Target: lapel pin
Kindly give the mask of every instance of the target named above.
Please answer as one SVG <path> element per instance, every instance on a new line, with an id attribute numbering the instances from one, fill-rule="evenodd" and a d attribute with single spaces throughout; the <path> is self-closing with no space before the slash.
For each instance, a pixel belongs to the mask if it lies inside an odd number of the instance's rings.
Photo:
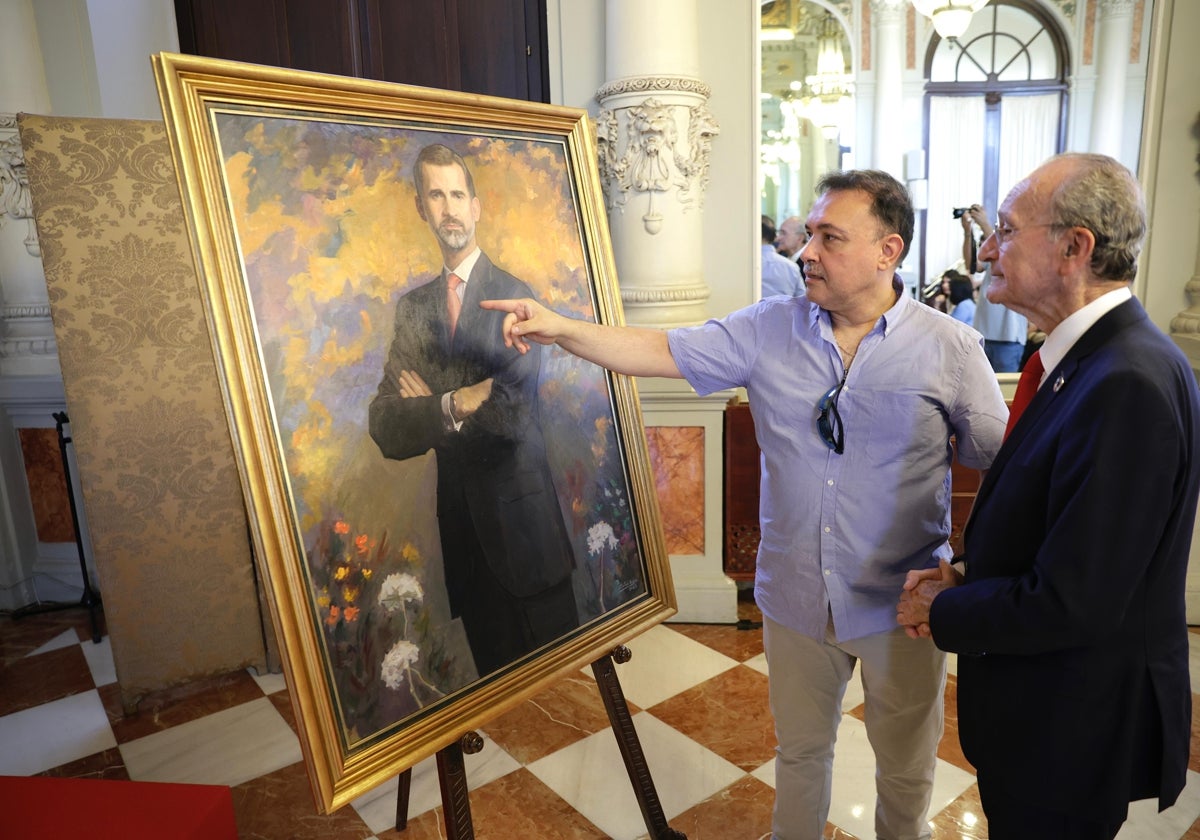
<path id="1" fill-rule="evenodd" d="M 1054 383 L 1053 388 L 1053 392 L 1056 393 L 1062 388 L 1065 383 L 1065 379 L 1063 375 L 1060 374 Z"/>

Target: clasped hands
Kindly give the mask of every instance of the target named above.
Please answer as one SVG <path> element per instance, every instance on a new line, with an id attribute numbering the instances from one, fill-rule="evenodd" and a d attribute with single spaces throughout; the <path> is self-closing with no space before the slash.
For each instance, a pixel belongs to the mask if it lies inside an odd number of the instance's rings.
<path id="1" fill-rule="evenodd" d="M 459 388 L 453 392 L 455 415 L 459 421 L 476 412 L 491 395 L 493 379 L 490 377 L 477 383 Z M 421 376 L 414 370 L 400 370 L 398 377 L 399 395 L 403 398 L 433 396 L 432 390 Z"/>
<path id="2" fill-rule="evenodd" d="M 948 561 L 940 560 L 937 568 L 910 570 L 907 574 L 897 606 L 897 621 L 911 638 L 931 638 L 929 619 L 931 604 L 940 592 L 962 583 L 964 578 Z"/>

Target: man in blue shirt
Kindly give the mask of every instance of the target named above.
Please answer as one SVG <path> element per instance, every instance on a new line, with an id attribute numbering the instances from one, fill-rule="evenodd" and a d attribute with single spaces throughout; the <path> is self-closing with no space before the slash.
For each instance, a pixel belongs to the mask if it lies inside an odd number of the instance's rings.
<path id="1" fill-rule="evenodd" d="M 803 288 L 799 266 L 791 260 L 779 254 L 775 249 L 773 244 L 777 236 L 774 222 L 769 216 L 763 215 L 761 219 L 761 297 L 765 298 L 776 295 L 796 296 Z"/>
<path id="2" fill-rule="evenodd" d="M 506 339 L 522 352 L 530 341 L 558 346 L 610 369 L 630 375 L 684 378 L 700 393 L 745 386 L 762 454 L 761 539 L 757 560 L 755 596 L 764 616 L 764 642 L 770 670 L 770 699 L 777 734 L 773 836 L 779 840 L 822 837 L 829 809 L 834 745 L 845 690 L 856 664 L 862 664 L 866 728 L 877 758 L 876 834 L 885 840 L 930 837 L 926 820 L 943 721 L 944 655 L 925 639 L 911 639 L 895 624 L 895 601 L 910 563 L 926 569 L 949 557 L 951 437 L 962 465 L 986 470 L 999 447 L 1008 412 L 976 332 L 907 296 L 895 273 L 911 242 L 914 212 L 906 189 L 884 171 L 827 172 L 806 223 L 810 239 L 802 252 L 808 289 L 798 297 L 769 298 L 704 325 L 670 330 L 607 326 L 563 317 L 530 300 L 483 302 L 485 308 L 507 310 Z"/>

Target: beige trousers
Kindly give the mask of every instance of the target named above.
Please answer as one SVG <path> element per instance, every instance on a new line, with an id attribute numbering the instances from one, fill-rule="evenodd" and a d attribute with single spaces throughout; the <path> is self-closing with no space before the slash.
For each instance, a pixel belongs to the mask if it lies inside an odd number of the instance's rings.
<path id="1" fill-rule="evenodd" d="M 824 641 L 818 641 L 764 618 L 764 643 L 769 669 L 769 694 L 778 744 L 777 748 L 773 840 L 821 840 L 830 806 L 834 749 L 845 689 L 858 662 L 865 694 L 865 722 L 868 739 L 876 756 L 876 788 L 875 829 L 878 840 L 929 840 L 927 813 L 932 791 L 937 746 L 944 729 L 945 654 L 928 639 L 911 640 L 901 629 L 838 643 L 830 620 Z"/>

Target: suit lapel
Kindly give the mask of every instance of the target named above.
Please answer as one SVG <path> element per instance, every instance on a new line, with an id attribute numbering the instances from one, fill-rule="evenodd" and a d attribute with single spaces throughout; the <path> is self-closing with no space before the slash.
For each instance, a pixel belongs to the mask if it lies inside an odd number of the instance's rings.
<path id="1" fill-rule="evenodd" d="M 1035 433 L 1040 418 L 1050 410 L 1060 395 L 1068 393 L 1073 382 L 1079 378 L 1086 367 L 1090 356 L 1123 329 L 1146 318 L 1145 310 L 1138 300 L 1134 298 L 1112 309 L 1085 332 L 1056 367 L 1051 371 L 1003 444 L 980 486 L 974 506 L 977 507 L 983 503 L 1001 476 L 1006 465 L 1025 439 Z M 969 520 L 965 531 L 971 530 Z"/>

